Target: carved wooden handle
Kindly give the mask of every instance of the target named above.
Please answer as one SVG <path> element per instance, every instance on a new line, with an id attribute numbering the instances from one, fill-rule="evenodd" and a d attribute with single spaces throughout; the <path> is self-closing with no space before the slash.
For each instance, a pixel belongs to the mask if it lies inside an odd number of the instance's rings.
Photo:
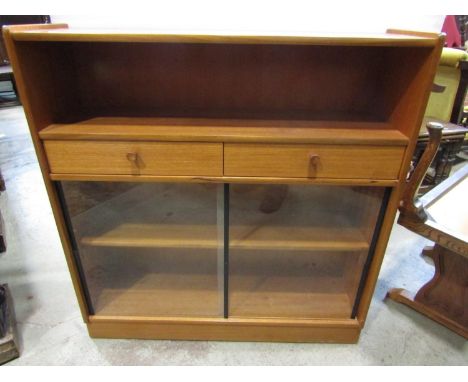
<path id="1" fill-rule="evenodd" d="M 427 128 L 429 135 L 429 140 L 424 152 L 411 177 L 404 191 L 400 207 L 401 217 L 422 222 L 426 221 L 427 217 L 421 202 L 416 198 L 417 192 L 424 177 L 436 154 L 442 137 L 443 125 L 435 122 L 430 122 L 427 124 Z"/>
<path id="2" fill-rule="evenodd" d="M 126 154 L 127 159 L 131 162 L 135 164 L 137 164 L 138 158 L 138 154 L 135 152 L 130 152 Z"/>
<path id="3" fill-rule="evenodd" d="M 309 163 L 314 166 L 318 165 L 320 161 L 320 156 L 317 154 L 313 153 L 309 153 L 308 157 L 309 159 Z"/>

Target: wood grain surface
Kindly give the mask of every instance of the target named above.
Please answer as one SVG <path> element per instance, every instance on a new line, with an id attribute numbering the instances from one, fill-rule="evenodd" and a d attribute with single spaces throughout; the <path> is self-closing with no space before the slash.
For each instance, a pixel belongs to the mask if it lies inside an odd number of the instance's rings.
<path id="1" fill-rule="evenodd" d="M 153 175 L 195 175 L 218 176 L 222 175 L 222 145 L 214 143 L 135 142 L 53 141 L 46 141 L 44 145 L 52 173 L 116 174 Z M 133 158 L 129 159 L 128 153 Z"/>
<path id="2" fill-rule="evenodd" d="M 225 144 L 224 151 L 224 175 L 229 176 L 305 177 L 322 178 L 350 178 L 397 179 L 399 172 L 405 148 L 397 147 L 365 146 L 315 145 L 273 145 L 251 144 Z M 311 156 L 316 156 L 316 162 L 312 163 Z"/>

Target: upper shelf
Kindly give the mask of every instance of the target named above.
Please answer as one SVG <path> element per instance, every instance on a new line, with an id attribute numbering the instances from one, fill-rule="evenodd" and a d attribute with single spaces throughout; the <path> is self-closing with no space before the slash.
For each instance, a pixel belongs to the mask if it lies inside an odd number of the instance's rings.
<path id="1" fill-rule="evenodd" d="M 32 26 L 26 27 L 9 27 L 10 32 L 13 39 L 19 41 L 55 41 L 98 42 L 157 42 L 164 43 L 243 44 L 284 44 L 317 45 L 371 46 L 399 46 L 426 47 L 435 45 L 438 38 L 436 33 L 415 33 L 393 30 L 387 31 L 390 33 L 372 34 L 349 34 L 345 35 L 312 33 L 308 32 L 298 32 L 276 31 L 272 32 L 252 31 L 241 31 L 161 30 L 108 30 L 78 29 L 68 28 L 64 25 L 57 25 L 43 26 L 39 28 Z"/>
<path id="2" fill-rule="evenodd" d="M 404 145 L 408 143 L 408 138 L 397 130 L 393 129 L 389 123 L 377 122 L 312 121 L 288 120 L 262 120 L 187 118 L 150 118 L 106 117 L 91 119 L 76 123 L 66 124 L 53 124 L 39 132 L 40 137 L 45 140 L 146 140 L 185 141 L 232 142 L 300 143 L 347 144 Z"/>

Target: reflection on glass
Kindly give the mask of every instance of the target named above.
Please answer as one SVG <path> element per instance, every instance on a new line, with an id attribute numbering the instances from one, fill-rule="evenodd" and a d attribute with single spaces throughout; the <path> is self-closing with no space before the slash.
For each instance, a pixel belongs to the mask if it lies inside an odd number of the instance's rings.
<path id="1" fill-rule="evenodd" d="M 364 262 L 368 253 L 383 195 L 383 189 L 375 187 L 351 187 L 296 185 L 232 185 L 230 195 L 230 241 L 229 315 L 243 317 L 350 318 Z"/>
<path id="2" fill-rule="evenodd" d="M 87 288 L 95 315 L 116 316 L 222 316 L 222 278 L 219 274 L 217 258 L 219 247 L 223 243 L 218 241 L 219 223 L 222 231 L 222 222 L 217 222 L 217 208 L 220 186 L 207 184 L 83 182 L 62 182 L 63 192 L 74 234 Z"/>

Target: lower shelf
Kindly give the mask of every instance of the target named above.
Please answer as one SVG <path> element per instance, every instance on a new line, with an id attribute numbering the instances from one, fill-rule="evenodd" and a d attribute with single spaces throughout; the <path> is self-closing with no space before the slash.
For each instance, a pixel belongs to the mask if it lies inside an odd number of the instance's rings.
<path id="1" fill-rule="evenodd" d="M 100 315 L 119 316 L 131 316 L 136 314 L 140 316 L 181 316 L 222 317 L 222 307 L 220 303 L 220 292 L 216 288 L 216 280 L 211 280 L 212 289 L 165 289 L 161 288 L 148 290 L 135 286 L 131 289 L 107 289 L 101 290 L 96 302 L 95 313 Z M 230 311 L 230 317 L 281 318 L 279 317 L 302 318 L 313 317 L 322 318 L 348 318 L 353 305 L 346 293 L 326 293 L 276 292 L 268 290 L 268 284 L 277 285 L 282 283 L 272 279 L 266 282 L 265 286 L 254 291 L 239 291 L 230 293 L 230 302 L 233 307 Z M 166 281 L 173 284 L 173 279 L 164 276 L 159 278 L 162 285 Z M 151 282 L 155 282 L 155 277 Z"/>
<path id="2" fill-rule="evenodd" d="M 218 271 L 215 251 L 200 254 L 190 253 L 162 252 L 156 255 L 153 251 L 143 250 L 138 254 L 129 255 L 115 250 L 112 255 L 101 251 L 89 252 L 83 257 L 88 288 L 95 314 L 110 316 L 222 317 L 224 310 L 224 274 Z M 319 254 L 272 253 L 257 252 L 261 256 L 252 256 L 250 252 L 235 253 L 230 263 L 228 304 L 229 316 L 265 318 L 350 318 L 358 279 L 352 271 L 364 257 L 347 253 L 331 253 L 325 257 Z M 110 247 L 105 251 L 114 251 Z"/>
<path id="3" fill-rule="evenodd" d="M 93 292 L 95 314 L 101 315 L 118 316 L 184 316 L 217 317 L 222 316 L 222 290 L 218 291 L 217 277 L 199 275 L 156 274 L 148 274 L 132 285 L 123 285 L 112 288 L 106 287 L 100 288 L 94 284 L 90 285 Z"/>

